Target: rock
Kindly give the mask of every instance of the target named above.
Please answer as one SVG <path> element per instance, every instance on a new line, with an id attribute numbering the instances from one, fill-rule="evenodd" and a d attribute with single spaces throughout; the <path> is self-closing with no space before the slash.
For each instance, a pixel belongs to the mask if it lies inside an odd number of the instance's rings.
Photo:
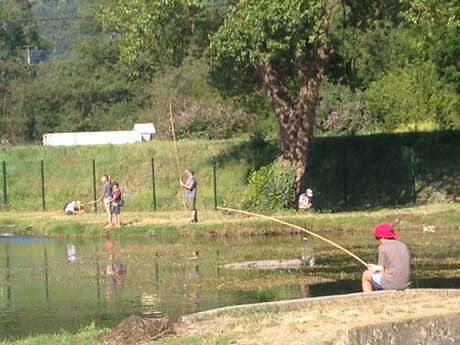
<path id="1" fill-rule="evenodd" d="M 227 264 L 222 266 L 223 268 L 228 269 L 256 269 L 263 270 L 286 269 L 298 269 L 306 266 L 306 263 L 310 264 L 308 260 L 310 260 L 310 256 L 306 262 L 300 259 L 276 260 L 269 260 L 249 261 Z M 314 266 L 314 260 L 313 263 Z"/>

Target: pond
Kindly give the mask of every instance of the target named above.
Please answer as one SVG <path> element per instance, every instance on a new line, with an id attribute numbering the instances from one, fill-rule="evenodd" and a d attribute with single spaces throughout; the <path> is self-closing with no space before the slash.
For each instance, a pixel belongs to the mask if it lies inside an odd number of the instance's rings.
<path id="1" fill-rule="evenodd" d="M 100 327 L 113 327 L 132 313 L 147 317 L 159 317 L 166 315 L 173 321 L 184 315 L 223 306 L 354 292 L 360 291 L 360 277 L 363 267 L 353 259 L 317 240 L 298 236 L 212 239 L 207 237 L 181 237 L 179 233 L 168 233 L 149 238 L 119 238 L 113 234 L 102 238 L 50 239 L 23 237 L 0 237 L 0 339 L 12 339 L 40 333 L 53 333 L 62 330 L 75 331 L 93 321 Z M 436 286 L 459 287 L 459 280 L 445 272 L 456 272 L 458 265 L 459 250 L 448 241 L 444 245 L 436 247 L 431 261 L 419 261 L 419 269 L 415 273 L 414 287 Z M 316 256 L 316 266 L 297 269 L 265 270 L 225 270 L 221 266 L 228 263 L 251 260 L 295 258 L 303 254 Z M 363 258 L 374 260 L 377 243 L 372 239 L 363 239 L 349 233 L 328 233 Z M 424 240 L 418 239 L 411 244 L 417 254 L 427 250 Z M 445 271 L 440 271 L 431 266 L 433 260 L 443 260 Z M 426 275 L 420 274 L 422 270 L 437 272 Z"/>

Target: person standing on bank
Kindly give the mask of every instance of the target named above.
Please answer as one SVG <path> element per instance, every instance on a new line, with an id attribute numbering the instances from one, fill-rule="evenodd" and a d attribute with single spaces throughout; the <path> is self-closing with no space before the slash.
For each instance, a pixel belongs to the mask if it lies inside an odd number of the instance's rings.
<path id="1" fill-rule="evenodd" d="M 378 250 L 378 265 L 369 264 L 367 269 L 362 276 L 362 288 L 363 292 L 369 292 L 379 290 L 401 290 L 405 289 L 410 285 L 411 265 L 411 255 L 408 246 L 404 243 L 395 239 L 400 234 L 393 230 L 392 226 L 388 223 L 381 223 L 375 227 L 374 232 L 375 238 L 379 240 L 380 244 Z"/>
<path id="2" fill-rule="evenodd" d="M 184 188 L 184 193 L 186 204 L 188 209 L 191 213 L 192 219 L 190 220 L 190 224 L 196 224 L 198 221 L 196 205 L 197 181 L 194 176 L 194 169 L 186 169 L 185 172 L 187 179 L 185 185 L 181 178 L 180 185 L 183 190 Z"/>
<path id="3" fill-rule="evenodd" d="M 112 227 L 112 210 L 111 208 L 112 190 L 113 185 L 110 176 L 106 175 L 101 176 L 101 181 L 103 185 L 103 190 L 100 196 L 97 200 L 89 202 L 88 204 L 93 204 L 98 202 L 103 201 L 104 206 L 106 215 L 106 222 L 104 226 L 105 227 Z"/>

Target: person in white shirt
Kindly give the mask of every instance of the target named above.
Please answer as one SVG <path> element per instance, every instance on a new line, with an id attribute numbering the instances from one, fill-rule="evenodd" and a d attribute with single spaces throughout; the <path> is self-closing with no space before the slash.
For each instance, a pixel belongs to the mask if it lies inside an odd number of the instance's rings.
<path id="1" fill-rule="evenodd" d="M 300 195 L 299 200 L 298 206 L 299 210 L 304 211 L 312 212 L 314 211 L 313 204 L 313 193 L 312 191 L 309 187 L 305 192 Z"/>
<path id="2" fill-rule="evenodd" d="M 66 204 L 64 208 L 64 213 L 67 215 L 79 214 L 84 213 L 84 210 L 82 209 L 81 202 L 79 201 L 71 201 Z"/>

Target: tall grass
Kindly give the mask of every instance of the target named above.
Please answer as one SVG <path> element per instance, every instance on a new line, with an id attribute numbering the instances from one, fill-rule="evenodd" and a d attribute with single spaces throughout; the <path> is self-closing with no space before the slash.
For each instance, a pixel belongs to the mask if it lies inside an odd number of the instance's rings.
<path id="1" fill-rule="evenodd" d="M 94 158 L 96 169 L 96 191 L 98 196 L 102 192 L 101 175 L 110 175 L 114 180 L 119 182 L 126 201 L 126 210 L 146 211 L 151 209 L 153 201 L 151 159 L 154 158 L 155 174 L 155 192 L 158 210 L 182 209 L 182 192 L 179 187 L 179 175 L 173 143 L 165 140 L 138 144 L 71 147 L 53 147 L 31 146 L 0 148 L 0 161 L 5 161 L 7 165 L 7 184 L 8 208 L 18 210 L 40 210 L 42 206 L 42 191 L 40 161 L 44 161 L 45 201 L 48 210 L 60 210 L 66 201 L 73 200 L 89 201 L 93 199 L 93 183 L 92 162 Z M 239 204 L 242 191 L 245 187 L 248 173 L 252 165 L 247 159 L 234 157 L 242 140 L 222 141 L 194 140 L 177 141 L 181 176 L 185 179 L 183 172 L 185 168 L 195 168 L 198 184 L 198 208 L 214 208 L 213 171 L 213 155 L 220 156 L 217 168 L 217 188 L 220 203 L 224 198 L 233 205 Z"/>

